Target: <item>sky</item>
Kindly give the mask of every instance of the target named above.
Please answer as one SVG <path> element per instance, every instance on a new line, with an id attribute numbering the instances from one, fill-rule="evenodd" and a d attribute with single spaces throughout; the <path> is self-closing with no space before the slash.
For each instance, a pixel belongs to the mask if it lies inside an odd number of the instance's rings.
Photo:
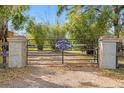
<path id="1" fill-rule="evenodd" d="M 27 15 L 28 14 L 31 16 L 35 17 L 36 21 L 39 22 L 45 23 L 48 22 L 48 19 L 51 25 L 55 25 L 56 24 L 57 16 L 56 17 L 57 9 L 57 5 L 32 5 L 31 7 L 30 5 L 30 9 L 31 10 L 27 11 Z M 65 20 L 65 16 L 66 18 L 65 13 L 64 11 L 61 16 L 60 15 L 59 20 L 60 24 L 64 24 Z"/>
<path id="2" fill-rule="evenodd" d="M 56 12 L 57 14 L 57 5 L 31 5 L 29 10 L 24 12 L 26 13 L 26 14 L 34 18 L 35 18 L 36 22 L 39 23 L 44 23 L 42 24 L 47 23 L 48 23 L 49 20 L 50 24 L 51 25 L 55 25 L 56 23 L 57 17 Z M 59 19 L 59 24 L 63 25 L 65 23 L 66 19 L 66 13 L 64 10 L 61 15 L 60 17 L 59 15 L 58 21 Z M 14 31 L 17 35 L 24 35 L 25 31 L 26 32 L 25 28 L 24 30 Z M 11 30 L 12 32 L 11 24 L 10 22 L 8 26 L 10 32 Z"/>

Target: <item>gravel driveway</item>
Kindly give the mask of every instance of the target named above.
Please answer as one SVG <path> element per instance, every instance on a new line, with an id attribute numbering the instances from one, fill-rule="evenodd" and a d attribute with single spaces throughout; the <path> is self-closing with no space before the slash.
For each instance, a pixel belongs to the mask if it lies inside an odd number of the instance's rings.
<path id="1" fill-rule="evenodd" d="M 13 88 L 21 87 L 30 88 L 28 87 L 39 88 L 77 88 L 100 87 L 124 87 L 124 85 L 123 81 L 119 80 L 117 80 L 102 76 L 98 68 L 90 67 L 79 67 L 55 66 L 36 66 L 32 65 L 34 66 L 29 66 L 28 73 L 25 74 L 20 77 L 7 81 L 3 84 L 0 84 L 0 87 L 15 87 Z"/>

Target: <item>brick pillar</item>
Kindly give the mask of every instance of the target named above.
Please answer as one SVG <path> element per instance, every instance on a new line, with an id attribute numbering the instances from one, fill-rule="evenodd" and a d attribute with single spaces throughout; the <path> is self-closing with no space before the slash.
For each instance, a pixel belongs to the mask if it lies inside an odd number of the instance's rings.
<path id="1" fill-rule="evenodd" d="M 114 36 L 102 36 L 99 40 L 99 67 L 101 68 L 116 69 L 116 64 L 117 66 L 116 62 L 117 64 L 116 60 L 117 62 L 116 58 L 116 53 L 117 55 L 116 51 L 117 53 L 116 48 L 117 41 L 118 42 L 120 41 Z"/>
<path id="2" fill-rule="evenodd" d="M 26 60 L 27 54 L 26 56 L 27 49 L 26 51 L 27 46 L 26 42 L 27 44 L 27 42 L 26 38 L 23 36 L 15 36 L 11 38 L 8 38 L 9 46 L 9 61 L 8 65 L 10 68 L 17 67 L 24 67 L 26 64 Z"/>

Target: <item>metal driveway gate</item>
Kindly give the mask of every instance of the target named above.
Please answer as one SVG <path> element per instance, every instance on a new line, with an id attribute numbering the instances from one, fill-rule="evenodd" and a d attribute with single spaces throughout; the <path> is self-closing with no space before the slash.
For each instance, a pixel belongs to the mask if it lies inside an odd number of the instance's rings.
<path id="1" fill-rule="evenodd" d="M 65 63 L 63 64 L 72 63 L 89 63 L 98 64 L 98 47 L 97 43 L 93 42 L 95 43 L 91 43 L 89 44 L 88 42 L 84 43 L 80 43 L 78 42 L 83 40 L 79 39 L 66 39 L 70 42 L 71 48 L 67 50 L 64 50 L 63 52 L 56 48 L 55 45 L 58 40 L 54 39 L 28 39 L 27 46 L 27 56 L 28 56 L 27 58 L 28 64 L 34 65 L 41 64 L 60 64 Z"/>
<path id="2" fill-rule="evenodd" d="M 124 67 L 123 61 L 124 57 L 124 44 L 121 43 L 123 42 L 117 42 L 116 51 L 116 66 L 117 68 L 122 67 Z"/>
<path id="3" fill-rule="evenodd" d="M 0 41 L 0 67 L 3 67 L 1 68 L 5 67 L 4 68 L 7 67 L 8 63 L 8 49 L 9 51 L 8 46 L 8 42 L 7 42 L 3 45 L 2 41 L 1 43 Z"/>
<path id="4" fill-rule="evenodd" d="M 3 62 L 2 57 L 3 59 L 2 54 L 2 44 L 0 44 L 0 64 L 4 63 Z"/>

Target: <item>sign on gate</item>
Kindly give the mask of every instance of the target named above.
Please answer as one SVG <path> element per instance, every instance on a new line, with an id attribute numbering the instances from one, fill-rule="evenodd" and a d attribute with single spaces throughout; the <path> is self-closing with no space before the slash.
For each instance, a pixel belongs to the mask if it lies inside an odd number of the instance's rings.
<path id="1" fill-rule="evenodd" d="M 64 50 L 69 50 L 67 49 L 71 48 L 70 43 L 68 40 L 60 40 L 56 42 L 55 47 L 62 51 L 62 64 L 64 64 Z"/>
<path id="2" fill-rule="evenodd" d="M 70 43 L 68 40 L 60 40 L 58 41 L 57 42 L 55 45 L 56 47 L 57 48 L 61 50 L 67 50 L 71 48 Z"/>

